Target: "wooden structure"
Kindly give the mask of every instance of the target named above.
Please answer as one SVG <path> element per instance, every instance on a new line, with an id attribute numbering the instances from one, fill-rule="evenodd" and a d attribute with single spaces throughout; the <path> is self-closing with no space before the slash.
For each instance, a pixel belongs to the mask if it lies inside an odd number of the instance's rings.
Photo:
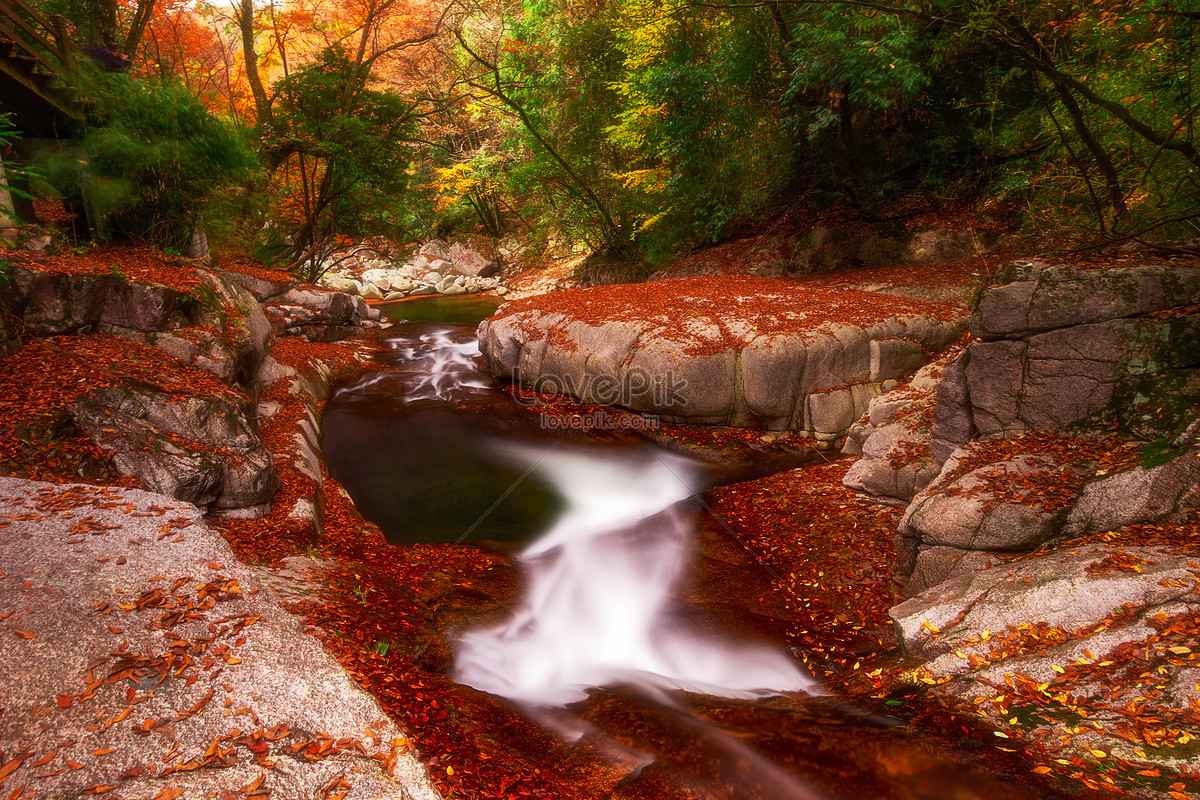
<path id="1" fill-rule="evenodd" d="M 69 138 L 80 113 L 77 107 L 74 86 L 75 60 L 79 52 L 70 39 L 66 19 L 57 15 L 46 17 L 22 0 L 0 0 L 0 111 L 12 114 L 12 120 L 24 135 L 37 138 Z"/>
<path id="2" fill-rule="evenodd" d="M 20 158 L 28 159 L 39 150 L 61 147 L 63 142 L 79 135 L 84 108 L 77 90 L 77 67 L 81 52 L 71 40 L 67 19 L 58 15 L 44 15 L 23 0 L 0 0 L 0 113 L 9 114 L 20 135 L 16 149 Z M 85 184 L 81 196 L 71 200 L 70 205 L 78 209 L 72 233 L 78 238 L 105 238 L 104 215 L 97 210 Z M 0 209 L 1 222 L 33 221 L 33 205 L 8 192 L 7 208 Z M 86 171 L 85 163 L 77 166 Z"/>

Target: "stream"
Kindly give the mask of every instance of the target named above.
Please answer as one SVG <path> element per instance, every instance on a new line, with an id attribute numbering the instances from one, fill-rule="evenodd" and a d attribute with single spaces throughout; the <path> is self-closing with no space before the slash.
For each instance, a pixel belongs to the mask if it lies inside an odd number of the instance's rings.
<path id="1" fill-rule="evenodd" d="M 570 428 L 521 406 L 479 368 L 474 326 L 495 308 L 484 298 L 434 298 L 381 305 L 393 321 L 386 370 L 369 372 L 335 392 L 325 408 L 323 446 L 331 471 L 397 549 L 428 542 L 459 542 L 510 558 L 514 594 L 487 597 L 487 587 L 465 587 L 474 604 L 450 604 L 439 620 L 454 656 L 450 675 L 463 689 L 463 712 L 524 744 L 527 757 L 560 775 L 577 776 L 580 797 L 799 800 L 823 798 L 971 799 L 1059 797 L 1016 773 L 1029 767 L 997 760 L 992 749 L 854 707 L 829 695 L 777 638 L 781 624 L 764 600 L 771 583 L 745 552 L 716 540 L 702 498 L 720 477 L 713 465 L 656 445 L 616 418 Z M 712 602 L 698 588 L 697 570 L 733 583 L 734 601 Z"/>

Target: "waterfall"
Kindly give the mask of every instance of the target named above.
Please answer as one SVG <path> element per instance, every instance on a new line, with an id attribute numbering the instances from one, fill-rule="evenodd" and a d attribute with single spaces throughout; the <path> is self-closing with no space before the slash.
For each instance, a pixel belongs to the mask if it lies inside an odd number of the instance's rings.
<path id="1" fill-rule="evenodd" d="M 455 402 L 490 389 L 494 385 L 480 370 L 477 362 L 480 354 L 478 341 L 473 337 L 464 339 L 461 334 L 457 335 L 455 326 L 426 322 L 419 333 L 389 340 L 394 369 L 366 374 L 355 382 L 339 388 L 335 393 L 343 400 L 391 391 L 406 404 L 430 400 Z"/>
<path id="2" fill-rule="evenodd" d="M 477 362 L 480 352 L 478 341 L 473 337 L 466 341 L 456 341 L 451 326 L 441 326 L 421 334 L 417 341 L 394 340 L 391 344 L 394 351 L 405 363 L 418 364 L 423 368 L 408 375 L 406 398 L 408 402 L 427 399 L 452 400 L 456 394 L 486 388 L 491 384 L 479 371 Z"/>
<path id="3" fill-rule="evenodd" d="M 680 578 L 690 553 L 694 514 L 688 499 L 694 492 L 689 462 L 668 453 L 647 448 L 639 454 L 605 454 L 560 444 L 543 451 L 508 444 L 509 457 L 530 467 L 559 491 L 567 507 L 550 529 L 522 553 L 526 591 L 514 618 L 499 627 L 467 632 L 456 645 L 456 680 L 479 689 L 533 705 L 554 706 L 582 699 L 588 687 L 622 683 L 732 697 L 748 697 L 789 691 L 820 692 L 816 682 L 783 653 L 763 646 L 727 641 L 671 623 L 666 613 L 673 584 Z"/>

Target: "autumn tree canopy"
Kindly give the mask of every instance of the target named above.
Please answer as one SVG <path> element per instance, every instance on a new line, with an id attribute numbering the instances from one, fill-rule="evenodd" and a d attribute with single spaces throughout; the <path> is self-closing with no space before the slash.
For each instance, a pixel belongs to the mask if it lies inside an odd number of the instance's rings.
<path id="1" fill-rule="evenodd" d="M 145 83 L 181 85 L 210 110 L 240 128 L 261 159 L 263 175 L 247 189 L 271 202 L 267 214 L 287 231 L 286 260 L 312 263 L 337 236 L 385 233 L 400 240 L 463 231 L 522 236 L 608 251 L 632 263 L 656 262 L 796 209 L 841 203 L 870 219 L 912 196 L 936 203 L 970 200 L 1013 211 L 1014 219 L 1084 242 L 1138 239 L 1159 243 L 1196 238 L 1199 158 L 1195 143 L 1197 36 L 1200 14 L 1180 0 L 1151 4 L 1110 0 L 998 4 L 967 0 L 700 2 L 696 0 L 282 0 L 225 2 L 42 0 L 46 8 L 74 18 L 80 38 L 108 29 L 134 54 L 133 74 Z"/>

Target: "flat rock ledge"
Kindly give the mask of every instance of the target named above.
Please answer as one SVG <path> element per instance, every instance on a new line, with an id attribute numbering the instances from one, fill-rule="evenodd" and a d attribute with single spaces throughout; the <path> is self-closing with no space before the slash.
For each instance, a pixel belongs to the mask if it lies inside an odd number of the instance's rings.
<path id="1" fill-rule="evenodd" d="M 499 378 L 541 391 L 569 394 L 587 402 L 620 406 L 673 421 L 802 431 L 822 442 L 836 443 L 867 409 L 870 400 L 958 339 L 966 325 L 961 312 L 949 306 L 853 290 L 816 287 L 791 280 L 745 277 L 675 279 L 565 291 L 512 302 L 479 326 L 480 345 L 486 367 Z"/>
<path id="2" fill-rule="evenodd" d="M 267 791 L 280 798 L 332 796 L 433 800 L 439 797 L 400 731 L 365 692 L 233 554 L 224 539 L 208 528 L 196 506 L 144 491 L 0 478 L 0 736 L 5 764 L 4 791 L 44 797 L 74 797 L 111 791 L 123 799 L 218 797 Z"/>
<path id="3" fill-rule="evenodd" d="M 912 673 L 916 681 L 971 705 L 997 729 L 1040 743 L 1051 757 L 1071 757 L 1086 748 L 1095 757 L 1111 755 L 1143 767 L 1194 768 L 1194 751 L 1182 730 L 1189 729 L 1200 701 L 1200 647 L 1196 646 L 1195 627 L 1200 615 L 1200 564 L 1193 555 L 1168 548 L 1101 543 L 1034 555 L 965 574 L 944 582 L 890 610 L 905 652 L 923 663 Z"/>

